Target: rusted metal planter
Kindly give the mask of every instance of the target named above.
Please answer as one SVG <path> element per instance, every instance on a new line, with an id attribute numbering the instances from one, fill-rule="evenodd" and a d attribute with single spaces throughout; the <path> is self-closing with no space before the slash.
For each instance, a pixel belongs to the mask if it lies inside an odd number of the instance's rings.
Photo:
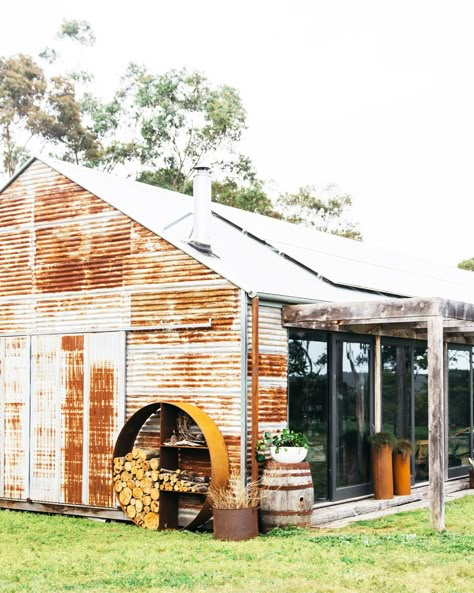
<path id="1" fill-rule="evenodd" d="M 399 496 L 404 495 L 411 495 L 411 459 L 410 455 L 404 455 L 401 453 L 397 453 L 393 455 L 393 472 L 394 494 Z"/>
<path id="2" fill-rule="evenodd" d="M 213 508 L 214 524 L 214 536 L 216 539 L 232 541 L 244 541 L 252 538 L 258 535 L 258 507 L 252 507 L 250 508 L 226 509 Z"/>
<path id="3" fill-rule="evenodd" d="M 392 499 L 394 494 L 393 489 L 393 476 L 392 453 L 392 449 L 391 445 L 385 444 L 378 447 L 372 446 L 373 481 L 374 487 L 374 499 Z"/>

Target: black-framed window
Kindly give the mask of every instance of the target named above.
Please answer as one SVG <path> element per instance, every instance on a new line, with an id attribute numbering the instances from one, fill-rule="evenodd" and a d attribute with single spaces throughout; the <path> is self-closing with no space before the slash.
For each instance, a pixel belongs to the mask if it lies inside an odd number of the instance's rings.
<path id="1" fill-rule="evenodd" d="M 472 444 L 473 428 L 472 409 L 473 405 L 472 362 L 472 348 L 465 346 L 456 346 L 450 345 L 448 351 L 448 396 L 447 401 L 448 405 L 447 420 L 448 462 L 448 474 L 450 478 L 467 473 L 469 466 L 468 458 L 472 456 L 473 442 Z"/>
<path id="2" fill-rule="evenodd" d="M 309 445 L 307 460 L 310 465 L 313 481 L 316 500 L 325 500 L 329 498 L 328 465 L 329 412 L 328 407 L 328 344 L 326 335 L 313 332 L 295 332 L 290 335 L 289 349 L 289 425 L 291 429 L 305 433 L 308 437 Z"/>
<path id="3" fill-rule="evenodd" d="M 370 467 L 370 450 L 368 439 L 371 429 L 373 410 L 373 340 L 364 336 L 351 336 L 340 334 L 334 336 L 334 356 L 335 388 L 333 392 L 333 415 L 335 484 L 334 498 L 344 498 L 370 492 L 371 471 Z"/>
<path id="4" fill-rule="evenodd" d="M 307 459 L 311 467 L 316 499 L 336 500 L 371 493 L 370 466 L 370 452 L 367 439 L 371 430 L 373 411 L 373 341 L 372 337 L 320 332 L 309 330 L 292 330 L 289 335 L 288 417 L 290 429 L 306 432 L 310 445 Z"/>
<path id="5" fill-rule="evenodd" d="M 425 343 L 417 341 L 382 338 L 382 429 L 393 433 L 400 438 L 408 438 L 414 442 L 413 468 L 413 482 L 426 482 L 429 478 L 429 431 L 428 408 L 428 351 Z M 466 474 L 468 470 L 468 458 L 473 454 L 473 362 L 472 347 L 449 344 L 447 366 L 448 371 L 447 416 L 447 441 L 448 445 L 447 460 L 450 478 Z"/>

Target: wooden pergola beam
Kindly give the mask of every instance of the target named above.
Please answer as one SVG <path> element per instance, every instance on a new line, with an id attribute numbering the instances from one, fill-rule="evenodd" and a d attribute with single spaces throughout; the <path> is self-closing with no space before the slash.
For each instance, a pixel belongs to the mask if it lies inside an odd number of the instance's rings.
<path id="1" fill-rule="evenodd" d="M 437 298 L 408 298 L 402 299 L 343 303 L 292 305 L 283 308 L 283 324 L 292 327 L 301 327 L 301 323 L 316 322 L 322 323 L 337 321 L 338 324 L 394 324 L 401 323 L 406 324 L 427 323 L 429 318 L 433 316 L 440 316 L 448 320 L 460 320 L 468 322 L 474 322 L 474 305 L 460 302 Z"/>

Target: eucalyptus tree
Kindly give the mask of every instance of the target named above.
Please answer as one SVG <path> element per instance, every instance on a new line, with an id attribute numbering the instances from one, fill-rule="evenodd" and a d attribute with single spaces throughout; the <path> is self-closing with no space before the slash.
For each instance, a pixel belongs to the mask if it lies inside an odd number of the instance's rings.
<path id="1" fill-rule="evenodd" d="M 115 108 L 114 121 L 110 121 L 114 139 L 108 146 L 108 152 L 104 155 L 105 166 L 111 168 L 126 159 L 133 162 L 138 172 L 138 179 L 150 182 L 164 182 L 171 189 L 184 191 L 194 168 L 204 163 L 218 168 L 233 158 L 232 152 L 245 127 L 246 113 L 237 89 L 227 85 L 212 86 L 203 74 L 182 69 L 153 75 L 146 69 L 131 63 L 122 81 L 121 87 L 109 107 L 109 114 Z M 97 120 L 97 114 L 104 114 L 100 107 L 92 117 Z"/>
<path id="2" fill-rule="evenodd" d="M 352 204 L 352 198 L 348 195 L 339 193 L 334 185 L 319 188 L 309 185 L 301 187 L 296 193 L 284 193 L 278 198 L 277 205 L 284 219 L 297 224 L 303 224 L 314 229 L 357 240 L 362 240 L 362 236 L 356 223 L 350 222 L 345 219 L 346 211 Z"/>

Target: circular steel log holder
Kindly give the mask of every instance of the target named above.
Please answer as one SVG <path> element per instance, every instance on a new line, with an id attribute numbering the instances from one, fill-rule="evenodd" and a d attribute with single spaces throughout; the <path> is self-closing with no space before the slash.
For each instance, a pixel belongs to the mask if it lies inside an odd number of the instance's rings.
<path id="1" fill-rule="evenodd" d="M 197 406 L 189 403 L 181 402 L 157 401 L 140 409 L 131 416 L 125 423 L 117 438 L 113 453 L 113 458 L 124 456 L 133 449 L 134 443 L 146 421 L 155 413 L 161 410 L 161 405 L 173 406 L 189 415 L 202 432 L 209 452 L 211 469 L 211 484 L 216 487 L 224 487 L 228 484 L 229 472 L 229 461 L 227 449 L 222 433 L 209 415 Z M 212 517 L 212 509 L 207 496 L 201 508 L 193 519 L 186 525 L 179 529 L 194 529 L 202 525 Z M 167 447 L 161 443 L 159 449 Z M 160 439 L 163 430 L 161 426 L 160 433 Z M 179 497 L 179 492 L 175 493 Z"/>

